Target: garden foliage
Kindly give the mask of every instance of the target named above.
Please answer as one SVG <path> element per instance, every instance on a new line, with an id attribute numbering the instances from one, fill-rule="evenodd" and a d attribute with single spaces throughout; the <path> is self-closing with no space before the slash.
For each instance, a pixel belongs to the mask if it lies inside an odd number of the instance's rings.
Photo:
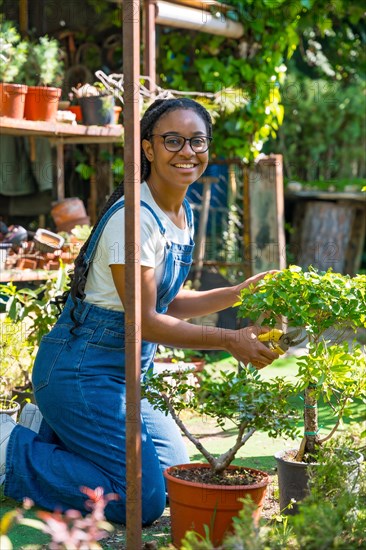
<path id="1" fill-rule="evenodd" d="M 59 311 L 56 298 L 61 296 L 66 289 L 68 278 L 65 268 L 61 267 L 56 280 L 49 280 L 35 289 L 27 288 L 19 288 L 12 283 L 0 284 L 0 304 L 5 312 L 1 325 L 1 344 L 0 348 L 1 368 L 1 393 L 10 397 L 13 389 L 17 386 L 27 386 L 30 382 L 31 371 L 40 340 L 44 334 L 48 333 L 56 321 Z"/>
<path id="2" fill-rule="evenodd" d="M 299 363 L 297 389 L 304 392 L 304 438 L 298 457 L 301 461 L 304 451 L 314 453 L 319 444 L 332 436 L 343 420 L 352 414 L 349 405 L 357 399 L 366 400 L 366 356 L 364 348 L 356 342 L 349 343 L 349 331 L 356 333 L 358 328 L 366 326 L 366 275 L 359 275 L 352 277 L 331 271 L 319 272 L 313 268 L 306 272 L 295 265 L 290 268 L 268 275 L 256 285 L 242 290 L 239 311 L 239 316 L 273 328 L 284 318 L 290 327 L 300 327 L 306 332 L 308 339 L 307 354 L 299 358 Z M 334 416 L 334 427 L 325 439 L 320 440 L 317 412 L 317 402 L 321 398 L 328 404 Z"/>
<path id="3" fill-rule="evenodd" d="M 293 392 L 292 385 L 280 378 L 268 382 L 263 380 L 258 372 L 252 367 L 240 369 L 236 372 L 221 371 L 213 373 L 207 366 L 195 382 L 190 371 L 164 372 L 158 375 L 151 375 L 144 383 L 142 393 L 154 406 L 170 414 L 183 432 L 206 459 L 215 473 L 221 474 L 233 460 L 238 451 L 257 430 L 266 431 L 270 437 L 282 436 L 294 438 L 297 434 L 294 420 L 295 412 L 290 409 L 289 398 Z M 192 410 L 203 418 L 214 418 L 217 424 L 223 431 L 235 428 L 236 438 L 234 445 L 217 458 L 205 448 L 202 442 L 189 431 L 181 414 L 184 410 Z"/>

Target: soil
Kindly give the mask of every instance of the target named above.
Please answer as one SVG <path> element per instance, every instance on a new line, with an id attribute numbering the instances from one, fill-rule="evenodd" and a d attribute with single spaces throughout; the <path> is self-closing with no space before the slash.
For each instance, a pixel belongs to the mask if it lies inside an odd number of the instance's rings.
<path id="1" fill-rule="evenodd" d="M 214 472 L 211 468 L 196 467 L 198 468 L 180 469 L 182 468 L 172 468 L 169 472 L 172 476 L 186 481 L 203 484 L 232 486 L 245 485 L 252 485 L 260 482 L 267 477 L 258 471 L 241 467 L 242 468 L 230 468 L 219 474 Z"/>
<path id="2" fill-rule="evenodd" d="M 296 449 L 295 451 L 291 450 L 284 454 L 282 458 L 286 461 L 289 462 L 297 462 L 300 464 L 316 464 L 317 462 L 314 456 L 309 453 L 305 453 L 301 462 L 295 460 L 298 451 Z"/>

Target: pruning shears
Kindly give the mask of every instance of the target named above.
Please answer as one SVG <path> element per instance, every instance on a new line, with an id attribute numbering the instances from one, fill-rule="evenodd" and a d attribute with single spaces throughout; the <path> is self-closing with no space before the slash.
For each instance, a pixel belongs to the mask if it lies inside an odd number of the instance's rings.
<path id="1" fill-rule="evenodd" d="M 285 333 L 281 330 L 277 329 L 273 329 L 266 333 L 258 335 L 258 340 L 262 342 L 266 345 L 272 350 L 280 355 L 284 354 L 290 347 L 298 345 L 306 339 L 306 335 L 300 338 L 302 332 L 302 328 L 298 328 Z"/>

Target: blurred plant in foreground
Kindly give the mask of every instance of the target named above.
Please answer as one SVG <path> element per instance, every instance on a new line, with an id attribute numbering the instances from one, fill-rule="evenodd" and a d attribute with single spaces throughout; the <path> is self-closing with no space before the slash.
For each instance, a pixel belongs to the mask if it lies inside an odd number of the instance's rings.
<path id="1" fill-rule="evenodd" d="M 71 509 L 63 513 L 58 511 L 50 512 L 41 510 L 36 512 L 37 519 L 23 517 L 25 512 L 34 506 L 32 499 L 26 498 L 23 502 L 23 509 L 19 508 L 8 512 L 2 517 L 0 525 L 0 550 L 13 550 L 13 545 L 7 533 L 16 524 L 34 528 L 50 536 L 52 541 L 47 545 L 50 550 L 95 550 L 103 548 L 98 541 L 110 535 L 114 529 L 112 525 L 106 521 L 104 511 L 108 502 L 119 499 L 117 494 L 112 493 L 104 496 L 103 487 L 98 487 L 94 490 L 84 487 L 80 487 L 80 491 L 88 496 L 85 507 L 91 511 L 84 516 L 79 511 Z"/>

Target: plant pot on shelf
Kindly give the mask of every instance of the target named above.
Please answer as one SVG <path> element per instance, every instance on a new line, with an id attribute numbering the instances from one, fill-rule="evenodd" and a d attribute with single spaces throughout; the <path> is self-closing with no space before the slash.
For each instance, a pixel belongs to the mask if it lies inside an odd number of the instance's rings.
<path id="1" fill-rule="evenodd" d="M 87 125 L 102 125 L 113 124 L 115 119 L 114 110 L 114 97 L 112 96 L 100 96 L 80 97 L 78 100 L 81 108 L 83 124 Z"/>
<path id="2" fill-rule="evenodd" d="M 33 239 L 35 244 L 35 248 L 39 251 L 43 253 L 51 252 L 55 252 L 57 250 L 61 249 L 64 244 L 65 240 L 63 237 L 47 230 L 40 228 L 36 231 Z"/>
<path id="3" fill-rule="evenodd" d="M 303 462 L 296 462 L 293 459 L 297 453 L 297 449 L 279 451 L 275 455 L 277 465 L 279 492 L 280 512 L 290 515 L 294 515 L 298 513 L 298 507 L 296 503 L 302 501 L 305 497 L 309 495 L 309 467 L 317 467 L 317 463 L 310 464 Z M 344 463 L 347 473 L 349 484 L 351 488 L 357 481 L 356 477 L 359 470 L 359 466 L 363 461 L 363 457 L 361 453 L 354 451 L 349 451 L 350 459 Z M 296 501 L 290 509 L 288 507 L 292 500 Z"/>
<path id="4" fill-rule="evenodd" d="M 181 542 L 187 530 L 193 530 L 205 537 L 205 524 L 210 530 L 210 539 L 214 545 L 220 545 L 225 534 L 231 531 L 233 517 L 237 516 L 243 505 L 240 499 L 249 496 L 258 507 L 252 515 L 255 522 L 259 520 L 265 497 L 269 478 L 266 473 L 258 470 L 230 465 L 228 469 L 241 469 L 246 471 L 251 475 L 258 478 L 258 482 L 250 485 L 211 485 L 200 482 L 187 481 L 174 476 L 174 470 L 187 470 L 196 468 L 210 470 L 209 464 L 193 463 L 170 467 L 163 472 L 167 482 L 171 516 L 171 524 L 172 540 L 175 547 L 180 547 Z"/>
<path id="5" fill-rule="evenodd" d="M 23 119 L 24 115 L 25 104 L 25 100 L 28 88 L 26 85 L 9 83 L 0 83 L 0 116 L 5 116 L 11 118 L 19 119 Z"/>
<path id="6" fill-rule="evenodd" d="M 11 417 L 15 421 L 17 421 L 18 414 L 20 410 L 20 404 L 12 400 L 10 400 L 2 398 L 1 400 L 0 398 L 0 411 L 1 413 L 5 413 Z"/>
<path id="7" fill-rule="evenodd" d="M 52 122 L 56 120 L 59 100 L 62 90 L 59 88 L 44 86 L 30 86 L 29 85 L 25 103 L 24 116 L 27 120 Z"/>
<path id="8" fill-rule="evenodd" d="M 122 107 L 118 106 L 115 106 L 114 109 L 114 124 L 118 124 L 119 123 L 119 119 L 122 111 Z"/>
<path id="9" fill-rule="evenodd" d="M 83 123 L 83 118 L 82 114 L 81 107 L 80 105 L 72 105 L 68 107 L 68 110 L 75 114 L 76 116 L 76 122 L 81 123 Z M 119 121 L 120 115 L 122 111 L 122 107 L 118 106 L 114 106 L 114 118 L 113 123 L 118 125 Z"/>
<path id="10" fill-rule="evenodd" d="M 55 223 L 58 232 L 62 231 L 69 232 L 77 225 L 90 225 L 90 219 L 86 211 L 83 201 L 78 198 L 67 198 L 54 204 L 51 209 L 51 215 Z"/>
<path id="11" fill-rule="evenodd" d="M 76 115 L 76 122 L 82 123 L 82 114 L 80 105 L 72 105 L 67 109 Z"/>

